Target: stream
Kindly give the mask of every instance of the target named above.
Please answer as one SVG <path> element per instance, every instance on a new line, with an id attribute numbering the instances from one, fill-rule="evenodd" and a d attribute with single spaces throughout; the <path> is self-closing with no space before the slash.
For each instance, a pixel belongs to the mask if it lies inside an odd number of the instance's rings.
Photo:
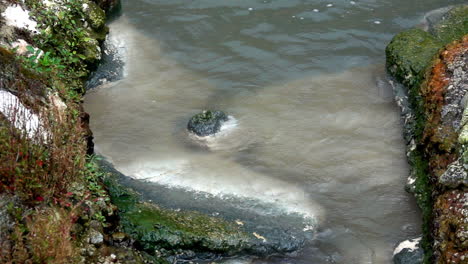
<path id="1" fill-rule="evenodd" d="M 230 260 L 225 263 L 253 263 L 257 264 L 288 263 L 302 264 L 319 263 L 391 263 L 393 249 L 399 241 L 420 235 L 420 213 L 412 196 L 403 190 L 408 171 L 399 113 L 385 71 L 385 47 L 396 33 L 421 23 L 426 12 L 463 1 L 431 0 L 412 1 L 395 0 L 321 1 L 317 0 L 191 0 L 122 0 L 122 14 L 109 23 L 110 33 L 108 42 L 115 47 L 124 64 L 123 79 L 101 85 L 87 92 L 85 108 L 90 114 L 97 152 L 129 178 L 124 182 L 143 194 L 143 199 L 174 209 L 195 210 L 232 220 L 242 219 L 248 230 L 256 230 L 267 238 L 282 240 L 299 237 L 305 241 L 302 250 L 288 255 Z M 219 134 L 206 138 L 197 138 L 187 133 L 186 126 L 190 117 L 206 109 L 223 110 L 232 117 Z"/>

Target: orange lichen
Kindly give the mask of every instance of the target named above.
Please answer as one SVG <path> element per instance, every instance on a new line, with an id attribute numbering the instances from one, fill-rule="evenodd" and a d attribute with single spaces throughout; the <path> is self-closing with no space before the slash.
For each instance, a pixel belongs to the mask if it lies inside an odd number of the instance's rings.
<path id="1" fill-rule="evenodd" d="M 446 170 L 448 165 L 457 159 L 456 148 L 458 134 L 453 126 L 443 124 L 441 117 L 441 112 L 443 107 L 446 103 L 445 98 L 446 89 L 449 83 L 451 75 L 447 65 L 451 63 L 461 54 L 468 50 L 468 34 L 461 41 L 455 42 L 447 46 L 434 63 L 427 76 L 426 81 L 421 87 L 420 92 L 424 101 L 425 115 L 427 120 L 423 135 L 422 141 L 426 147 L 425 152 L 429 158 L 429 171 L 434 181 Z"/>
<path id="2" fill-rule="evenodd" d="M 452 124 L 452 120 L 443 120 L 441 112 L 444 106 L 448 103 L 446 99 L 447 88 L 452 74 L 448 67 L 462 55 L 468 53 L 468 34 L 461 40 L 449 45 L 441 52 L 426 76 L 426 80 L 420 88 L 420 94 L 423 99 L 426 121 L 421 143 L 424 147 L 424 154 L 428 160 L 428 170 L 431 183 L 437 183 L 440 176 L 447 170 L 448 166 L 458 158 L 458 132 Z M 468 226 L 464 222 L 466 206 L 465 190 L 445 191 L 445 187 L 436 185 L 433 195 L 435 201 L 433 209 L 434 223 L 433 235 L 435 240 L 439 242 L 435 243 L 435 263 L 468 263 L 468 242 L 468 238 L 459 239 L 461 233 L 464 237 Z"/>

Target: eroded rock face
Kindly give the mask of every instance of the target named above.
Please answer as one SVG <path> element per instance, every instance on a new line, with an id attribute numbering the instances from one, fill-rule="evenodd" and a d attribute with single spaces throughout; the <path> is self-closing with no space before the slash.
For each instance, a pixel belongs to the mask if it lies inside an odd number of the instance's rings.
<path id="1" fill-rule="evenodd" d="M 199 136 L 206 136 L 213 135 L 220 131 L 222 123 L 228 120 L 228 116 L 224 112 L 220 111 L 206 110 L 196 115 L 191 118 L 189 122 L 187 127 L 189 131 Z"/>
<path id="2" fill-rule="evenodd" d="M 416 28 L 398 34 L 387 47 L 387 70 L 401 85 L 393 82 L 397 103 L 401 107 L 404 124 L 408 160 L 411 166 L 411 174 L 408 180 L 407 189 L 415 194 L 418 204 L 422 209 L 424 221 L 423 228 L 424 235 L 421 243 L 426 253 L 424 263 L 465 263 L 466 248 L 459 236 L 463 237 L 465 227 L 461 224 L 467 221 L 462 209 L 457 215 L 450 212 L 456 208 L 466 208 L 468 204 L 460 203 L 453 204 L 454 198 L 443 198 L 453 191 L 458 192 L 459 196 L 467 193 L 468 158 L 468 153 L 464 154 L 467 146 L 468 125 L 465 129 L 468 119 L 465 115 L 466 100 L 468 89 L 468 5 L 445 9 L 445 13 L 438 12 L 435 16 L 429 16 L 428 33 Z"/>

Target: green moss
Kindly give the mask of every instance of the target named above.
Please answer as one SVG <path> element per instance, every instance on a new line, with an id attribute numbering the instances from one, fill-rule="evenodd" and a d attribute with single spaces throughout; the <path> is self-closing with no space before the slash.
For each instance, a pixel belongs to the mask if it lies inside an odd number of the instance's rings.
<path id="1" fill-rule="evenodd" d="M 424 263 L 428 264 L 431 263 L 432 251 L 432 239 L 431 232 L 433 209 L 433 203 L 432 194 L 433 188 L 429 181 L 428 166 L 428 162 L 424 159 L 421 150 L 415 150 L 410 153 L 408 160 L 411 167 L 412 174 L 415 175 L 415 187 L 414 192 L 417 203 L 421 210 L 423 219 L 423 223 L 422 227 L 423 231 L 423 238 L 421 244 L 425 252 L 425 258 Z"/>
<path id="2" fill-rule="evenodd" d="M 438 38 L 442 43 L 447 44 L 459 39 L 461 39 L 464 35 L 468 34 L 468 5 L 464 5 L 462 6 L 456 7 L 451 10 L 444 16 L 443 20 L 438 23 L 431 32 L 434 36 Z"/>
<path id="3" fill-rule="evenodd" d="M 90 38 L 82 42 L 82 49 L 83 59 L 88 62 L 94 64 L 98 62 L 101 58 L 101 49 L 100 49 L 98 41 L 95 39 Z"/>
<path id="4" fill-rule="evenodd" d="M 106 19 L 106 15 L 104 11 L 95 3 L 91 1 L 86 1 L 85 4 L 86 6 L 83 11 L 85 15 L 86 20 L 93 29 L 98 30 L 104 27 Z"/>
<path id="5" fill-rule="evenodd" d="M 200 113 L 198 114 L 193 117 L 193 119 L 197 122 L 204 122 L 209 121 L 215 118 L 219 115 L 218 111 L 207 110 Z"/>
<path id="6" fill-rule="evenodd" d="M 122 187 L 113 178 L 107 178 L 106 181 L 112 201 L 119 209 L 119 213 L 123 230 L 139 243 L 142 249 L 154 254 L 154 251 L 163 249 L 170 253 L 174 253 L 180 250 L 190 250 L 196 252 L 208 252 L 219 254 L 233 255 L 242 251 L 248 246 L 248 242 L 251 238 L 236 225 L 219 218 L 216 218 L 194 212 L 178 212 L 161 208 L 151 204 L 138 202 L 138 197 L 136 193 Z"/>
<path id="7" fill-rule="evenodd" d="M 413 87 L 418 88 L 424 76 L 425 71 L 431 64 L 434 57 L 442 47 L 443 45 L 440 41 L 436 39 L 430 34 L 420 29 L 410 29 L 397 34 L 386 48 L 387 66 L 388 71 L 402 83 L 411 89 Z"/>
<path id="8" fill-rule="evenodd" d="M 101 42 L 105 40 L 107 35 L 109 32 L 109 28 L 106 26 L 105 26 L 100 29 L 92 30 L 88 29 L 88 32 L 87 32 L 90 37 L 97 40 L 99 42 Z"/>

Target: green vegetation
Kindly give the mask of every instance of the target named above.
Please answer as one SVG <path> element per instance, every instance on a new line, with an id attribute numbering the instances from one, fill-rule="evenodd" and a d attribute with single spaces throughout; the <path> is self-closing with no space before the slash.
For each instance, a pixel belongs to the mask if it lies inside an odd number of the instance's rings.
<path id="1" fill-rule="evenodd" d="M 433 209 L 433 200 L 432 196 L 433 190 L 433 186 L 431 185 L 429 177 L 428 164 L 427 160 L 423 156 L 421 150 L 416 150 L 411 152 L 408 158 L 408 162 L 411 167 L 411 172 L 415 177 L 415 184 L 414 195 L 419 206 L 422 212 L 423 224 L 422 226 L 423 236 L 421 243 L 421 245 L 425 252 L 424 263 L 430 263 L 432 256 L 432 242 L 431 233 Z"/>
<path id="2" fill-rule="evenodd" d="M 68 90 L 80 93 L 84 93 L 83 83 L 90 72 L 96 65 L 101 57 L 101 52 L 99 44 L 104 39 L 109 29 L 104 25 L 105 19 L 105 13 L 94 2 L 77 0 L 63 0 L 54 6 L 46 7 L 42 1 L 26 0 L 26 4 L 32 11 L 31 13 L 39 23 L 40 34 L 33 36 L 34 42 L 40 49 L 44 51 L 44 59 L 38 61 L 38 66 L 42 66 L 42 63 L 55 62 L 49 66 L 58 65 L 50 70 L 50 76 L 54 77 L 58 77 L 63 84 L 52 83 L 53 88 L 58 88 L 65 85 Z M 83 3 L 87 3 L 88 9 L 83 8 Z M 89 23 L 91 28 L 85 27 L 85 23 Z M 66 67 L 67 71 L 63 71 Z"/>

